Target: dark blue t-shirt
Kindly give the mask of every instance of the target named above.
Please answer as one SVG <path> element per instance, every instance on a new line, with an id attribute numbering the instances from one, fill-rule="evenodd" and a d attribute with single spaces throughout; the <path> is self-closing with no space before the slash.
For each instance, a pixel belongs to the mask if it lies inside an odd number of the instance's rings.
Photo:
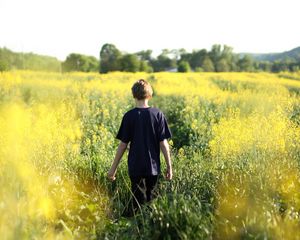
<path id="1" fill-rule="evenodd" d="M 128 157 L 128 168 L 130 176 L 147 176 L 158 175 L 160 172 L 160 147 L 159 142 L 165 139 L 171 138 L 171 132 L 168 126 L 167 121 L 163 113 L 157 108 L 150 107 L 146 108 L 134 108 L 125 113 L 124 115 L 118 132 L 116 138 L 125 143 L 130 143 L 130 147 Z"/>

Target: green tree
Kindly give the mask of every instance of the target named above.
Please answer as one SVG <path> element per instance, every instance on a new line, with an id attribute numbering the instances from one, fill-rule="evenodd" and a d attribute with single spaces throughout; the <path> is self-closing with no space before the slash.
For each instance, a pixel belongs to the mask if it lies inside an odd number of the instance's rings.
<path id="1" fill-rule="evenodd" d="M 214 72 L 215 70 L 214 65 L 212 61 L 209 56 L 207 56 L 204 58 L 201 68 L 202 66 L 203 71 L 208 72 Z"/>
<path id="2" fill-rule="evenodd" d="M 207 55 L 207 51 L 205 49 L 201 49 L 203 50 L 195 51 L 192 52 L 190 61 L 189 61 L 191 68 L 195 70 L 197 68 L 201 67 L 205 58 Z"/>
<path id="3" fill-rule="evenodd" d="M 9 66 L 8 62 L 3 59 L 0 59 L 0 72 L 9 70 Z"/>
<path id="4" fill-rule="evenodd" d="M 181 52 L 180 57 L 180 61 L 186 61 L 190 63 L 193 56 L 192 53 L 189 53 L 185 51 L 186 52 Z"/>
<path id="5" fill-rule="evenodd" d="M 249 72 L 254 70 L 253 65 L 253 60 L 251 56 L 247 55 L 246 55 L 239 59 L 239 60 L 237 64 L 239 69 L 239 71 L 245 71 Z"/>
<path id="6" fill-rule="evenodd" d="M 230 71 L 230 67 L 229 63 L 230 64 L 226 59 L 227 58 L 222 58 L 218 60 L 216 64 L 215 69 L 218 72 L 228 72 Z"/>
<path id="7" fill-rule="evenodd" d="M 254 61 L 254 68 L 255 70 L 262 71 L 271 72 L 272 67 L 272 63 L 268 61 Z"/>
<path id="8" fill-rule="evenodd" d="M 97 72 L 99 70 L 99 66 L 100 62 L 99 61 L 96 57 L 92 56 L 86 56 L 86 59 L 88 63 L 87 62 L 88 66 L 88 72 Z"/>
<path id="9" fill-rule="evenodd" d="M 188 62 L 186 61 L 180 61 L 178 65 L 178 69 L 177 67 L 178 72 L 190 72 L 191 70 L 191 68 Z"/>
<path id="10" fill-rule="evenodd" d="M 115 45 L 106 43 L 102 47 L 100 53 L 100 73 L 106 73 L 110 71 L 116 71 L 121 70 L 121 66 L 120 61 L 122 56 L 121 52 L 117 49 Z"/>
<path id="11" fill-rule="evenodd" d="M 80 54 L 72 53 L 68 55 L 66 59 L 62 64 L 62 68 L 63 72 L 77 71 L 81 71 L 86 72 L 88 68 L 88 64 L 85 58 Z"/>
<path id="12" fill-rule="evenodd" d="M 65 72 L 76 71 L 89 72 L 94 71 L 98 71 L 98 66 L 99 62 L 95 57 L 91 56 L 87 56 L 80 54 L 74 53 L 72 53 L 68 55 L 66 59 L 62 64 L 62 70 Z"/>
<path id="13" fill-rule="evenodd" d="M 139 71 L 144 72 L 149 72 L 147 73 L 153 72 L 153 70 L 152 66 L 150 66 L 148 61 L 140 61 L 140 67 Z"/>
<path id="14" fill-rule="evenodd" d="M 152 55 L 152 50 L 144 50 L 146 51 L 141 51 L 136 53 L 136 54 L 140 61 L 140 64 L 139 71 L 144 72 L 153 72 L 153 69 L 151 65 L 151 61 L 153 60 Z"/>
<path id="15" fill-rule="evenodd" d="M 139 58 L 141 61 L 151 61 L 152 57 L 151 54 L 152 56 L 152 50 L 146 50 L 144 51 L 144 50 L 136 53 L 136 54 Z"/>
<path id="16" fill-rule="evenodd" d="M 168 56 L 171 52 L 167 49 L 163 49 L 161 54 L 157 57 L 157 59 L 151 61 L 151 65 L 152 65 L 155 72 L 165 71 L 166 70 L 170 68 L 175 68 L 177 65 L 176 60 L 174 57 L 173 59 Z"/>
<path id="17" fill-rule="evenodd" d="M 209 55 L 214 65 L 215 71 L 219 72 L 230 71 L 236 68 L 235 65 L 234 60 L 235 60 L 232 48 L 226 45 L 222 46 L 218 44 L 214 44 L 216 45 L 213 45 L 211 50 L 209 53 Z"/>
<path id="18" fill-rule="evenodd" d="M 223 47 L 221 55 L 221 59 L 219 61 L 219 67 L 221 64 L 221 70 L 228 72 L 229 71 L 233 71 L 231 70 L 236 69 L 235 59 L 236 61 L 236 59 L 233 52 L 233 48 L 229 46 L 225 45 L 223 45 Z"/>
<path id="19" fill-rule="evenodd" d="M 215 69 L 217 64 L 217 63 L 221 57 L 222 56 L 221 45 L 218 44 L 214 44 L 212 47 L 210 53 L 209 51 L 209 56 L 214 65 Z"/>
<path id="20" fill-rule="evenodd" d="M 121 69 L 121 71 L 132 72 L 138 72 L 140 68 L 140 62 L 138 58 L 135 54 L 127 54 L 123 56 L 120 61 Z"/>

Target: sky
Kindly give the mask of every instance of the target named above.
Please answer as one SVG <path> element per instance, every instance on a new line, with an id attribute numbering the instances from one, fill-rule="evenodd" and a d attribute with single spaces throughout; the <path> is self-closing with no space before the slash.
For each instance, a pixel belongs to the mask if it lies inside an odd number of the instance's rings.
<path id="1" fill-rule="evenodd" d="M 102 45 L 110 42 L 123 52 L 133 53 L 141 50 L 152 49 L 156 55 L 164 48 L 173 49 L 184 48 L 189 51 L 196 49 L 210 49 L 213 44 L 225 44 L 233 47 L 234 52 L 266 53 L 287 51 L 300 45 L 299 14 L 300 0 L 294 0 L 159 0 L 86 0 L 82 1 L 76 0 L 0 0 L 0 47 L 6 47 L 14 51 L 23 52 L 32 52 L 40 54 L 54 56 L 61 60 L 65 59 L 69 53 L 79 53 L 98 57 Z"/>

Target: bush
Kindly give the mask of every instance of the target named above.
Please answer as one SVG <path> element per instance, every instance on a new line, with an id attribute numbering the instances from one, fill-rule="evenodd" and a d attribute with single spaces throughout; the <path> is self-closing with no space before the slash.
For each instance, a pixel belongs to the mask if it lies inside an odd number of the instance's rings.
<path id="1" fill-rule="evenodd" d="M 190 72 L 191 69 L 189 63 L 186 61 L 181 61 L 178 66 L 178 72 Z"/>

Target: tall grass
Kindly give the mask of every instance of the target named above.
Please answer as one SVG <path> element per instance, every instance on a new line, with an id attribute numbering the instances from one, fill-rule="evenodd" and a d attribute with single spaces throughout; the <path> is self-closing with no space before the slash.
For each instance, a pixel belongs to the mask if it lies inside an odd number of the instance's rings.
<path id="1" fill-rule="evenodd" d="M 22 71 L 0 73 L 0 235 L 5 239 L 132 239 L 132 235 L 141 239 L 296 239 L 299 235 L 300 183 L 299 167 L 300 153 L 300 96 L 300 82 L 290 73 L 271 74 L 263 73 L 157 73 L 153 74 L 137 73 L 113 73 L 102 75 L 91 73 L 70 73 L 66 74 Z M 174 178 L 170 183 L 161 177 L 158 189 L 159 195 L 151 204 L 142 206 L 135 217 L 125 219 L 122 215 L 130 205 L 131 194 L 125 154 L 115 182 L 107 181 L 106 174 L 114 155 L 118 142 L 115 138 L 123 114 L 135 105 L 129 90 L 131 86 L 138 78 L 146 78 L 154 87 L 154 96 L 149 105 L 159 107 L 166 115 L 174 137 L 170 140 L 174 170 Z"/>

